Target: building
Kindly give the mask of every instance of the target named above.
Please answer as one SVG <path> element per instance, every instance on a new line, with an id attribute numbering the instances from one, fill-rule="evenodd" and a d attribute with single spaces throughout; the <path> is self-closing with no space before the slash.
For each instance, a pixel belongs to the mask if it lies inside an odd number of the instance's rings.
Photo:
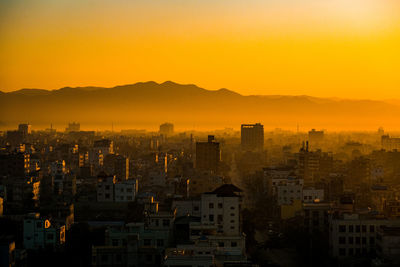
<path id="1" fill-rule="evenodd" d="M 330 214 L 332 210 L 332 204 L 327 202 L 313 202 L 311 203 L 303 203 L 304 226 L 305 230 L 310 233 L 314 233 L 318 232 L 323 233 L 328 233 Z"/>
<path id="2" fill-rule="evenodd" d="M 308 132 L 308 140 L 310 144 L 311 148 L 316 148 L 314 149 L 320 148 L 322 143 L 324 139 L 324 131 L 317 131 L 314 129 L 312 129 L 312 130 Z"/>
<path id="3" fill-rule="evenodd" d="M 30 168 L 30 155 L 25 153 L 11 153 L 9 154 L 0 154 L 0 176 L 19 177 L 23 177 L 29 172 Z"/>
<path id="4" fill-rule="evenodd" d="M 241 127 L 241 144 L 242 150 L 249 151 L 263 151 L 264 147 L 264 129 L 262 124 L 258 123 L 254 124 L 242 124 Z"/>
<path id="5" fill-rule="evenodd" d="M 384 260 L 393 264 L 400 264 L 400 226 L 394 227 L 389 227 L 385 226 L 377 229 L 376 242 L 376 248 L 378 257 Z"/>
<path id="6" fill-rule="evenodd" d="M 26 137 L 31 134 L 31 126 L 28 122 L 27 124 L 19 124 L 18 127 L 18 131 L 22 134 L 23 138 L 27 138 Z"/>
<path id="7" fill-rule="evenodd" d="M 324 191 L 323 189 L 307 188 L 303 188 L 303 199 L 302 197 L 303 202 L 307 203 L 311 203 L 317 201 L 323 201 L 324 199 Z"/>
<path id="8" fill-rule="evenodd" d="M 69 123 L 65 130 L 65 132 L 69 133 L 70 132 L 79 132 L 80 130 L 80 123 L 79 123 L 71 122 L 73 123 Z"/>
<path id="9" fill-rule="evenodd" d="M 367 214 L 363 215 L 359 214 L 343 214 L 342 218 L 333 218 L 330 224 L 330 241 L 331 255 L 336 258 L 343 258 L 351 256 L 361 256 L 376 252 L 377 244 L 377 234 L 382 227 L 400 227 L 400 220 L 389 220 L 382 217 L 378 217 Z M 381 240 L 381 248 L 383 254 L 383 247 L 390 243 L 389 238 L 386 240 Z M 385 234 L 384 229 L 381 233 L 381 239 Z"/>
<path id="10" fill-rule="evenodd" d="M 109 154 L 104 157 L 103 163 L 105 172 L 109 174 L 115 175 L 118 181 L 123 181 L 128 179 L 129 177 L 129 158 L 123 156 L 121 155 Z"/>
<path id="11" fill-rule="evenodd" d="M 164 123 L 160 125 L 159 130 L 160 134 L 167 136 L 170 136 L 174 134 L 174 125 L 171 123 Z"/>
<path id="12" fill-rule="evenodd" d="M 56 225 L 52 225 L 50 221 L 46 219 L 40 217 L 39 214 L 32 214 L 23 220 L 23 245 L 25 249 L 30 249 L 34 250 L 39 249 L 50 248 L 54 249 L 65 243 L 65 225 L 58 226 Z"/>
<path id="13" fill-rule="evenodd" d="M 391 137 L 388 135 L 382 135 L 381 140 L 382 149 L 387 150 L 385 151 L 400 150 L 400 139 L 399 137 L 395 138 L 396 137 Z"/>
<path id="14" fill-rule="evenodd" d="M 94 142 L 94 146 L 93 146 L 95 150 L 100 151 L 101 153 L 104 157 L 108 155 L 109 154 L 113 154 L 114 152 L 114 148 L 113 141 L 112 141 L 108 139 L 103 139 L 95 141 Z"/>
<path id="15" fill-rule="evenodd" d="M 130 202 L 135 201 L 138 190 L 138 181 L 134 179 L 122 181 L 118 182 L 115 176 L 109 176 L 103 173 L 99 175 L 97 185 L 97 202 Z"/>
<path id="16" fill-rule="evenodd" d="M 16 263 L 16 248 L 14 239 L 10 236 L 0 236 L 0 266 L 9 267 L 13 267 L 17 266 Z"/>
<path id="17" fill-rule="evenodd" d="M 138 181 L 133 179 L 132 180 L 128 180 L 120 182 L 115 183 L 114 186 L 114 190 L 115 202 L 127 202 L 134 201 L 136 197 L 138 190 Z"/>
<path id="18" fill-rule="evenodd" d="M 196 169 L 209 171 L 213 173 L 218 173 L 219 169 L 219 166 L 221 159 L 220 143 L 214 141 L 214 136 L 210 135 L 209 134 L 207 142 L 196 142 Z"/>

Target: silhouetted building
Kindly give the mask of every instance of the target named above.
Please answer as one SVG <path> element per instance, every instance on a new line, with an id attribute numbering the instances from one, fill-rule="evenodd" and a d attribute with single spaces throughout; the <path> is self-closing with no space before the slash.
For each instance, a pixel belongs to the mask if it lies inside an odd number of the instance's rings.
<path id="1" fill-rule="evenodd" d="M 160 129 L 159 130 L 160 134 L 162 134 L 166 136 L 171 136 L 174 132 L 174 125 L 171 123 L 165 123 L 160 125 Z"/>
<path id="2" fill-rule="evenodd" d="M 208 137 L 208 141 L 206 142 L 196 142 L 196 167 L 197 169 L 210 171 L 214 173 L 218 173 L 219 166 L 221 159 L 221 153 L 219 143 L 214 141 L 214 136 L 209 135 Z"/>
<path id="3" fill-rule="evenodd" d="M 27 172 L 29 172 L 30 166 L 30 156 L 29 154 L 19 153 L 14 153 L 12 154 L 0 154 L 0 176 L 20 177 L 24 177 Z"/>
<path id="4" fill-rule="evenodd" d="M 258 123 L 254 124 L 242 124 L 241 127 L 241 145 L 243 150 L 254 151 L 262 151 L 264 147 L 264 130 L 263 125 L 259 124 L 261 123 Z"/>
<path id="5" fill-rule="evenodd" d="M 18 131 L 22 133 L 23 138 L 26 138 L 30 133 L 31 135 L 31 125 L 29 124 L 19 124 L 18 129 Z"/>
<path id="6" fill-rule="evenodd" d="M 79 132 L 80 130 L 80 123 L 79 123 L 71 122 L 73 123 L 69 123 L 65 130 L 67 132 Z"/>

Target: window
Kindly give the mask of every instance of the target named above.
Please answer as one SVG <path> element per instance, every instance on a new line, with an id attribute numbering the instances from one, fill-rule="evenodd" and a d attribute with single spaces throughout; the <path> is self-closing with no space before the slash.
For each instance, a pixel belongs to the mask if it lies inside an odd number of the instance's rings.
<path id="1" fill-rule="evenodd" d="M 163 219 L 163 226 L 170 226 L 170 222 L 169 219 Z"/>
<path id="2" fill-rule="evenodd" d="M 349 257 L 350 256 L 354 255 L 354 249 L 353 248 L 349 248 L 348 253 Z"/>
<path id="3" fill-rule="evenodd" d="M 237 247 L 237 242 L 231 242 L 231 247 Z"/>
<path id="4" fill-rule="evenodd" d="M 344 233 L 342 232 L 346 232 L 346 225 L 339 225 L 339 232 Z"/>
<path id="5" fill-rule="evenodd" d="M 223 219 L 223 215 L 218 215 L 217 219 L 219 223 L 222 223 Z"/>
<path id="6" fill-rule="evenodd" d="M 351 235 L 349 238 L 348 236 L 348 242 L 349 244 L 353 244 L 354 243 L 354 239 Z"/>
<path id="7" fill-rule="evenodd" d="M 356 237 L 356 244 L 360 244 L 360 237 Z"/>
<path id="8" fill-rule="evenodd" d="M 47 237 L 48 240 L 53 240 L 54 239 L 54 235 L 51 233 L 52 234 L 48 234 Z"/>
<path id="9" fill-rule="evenodd" d="M 144 246 L 151 246 L 151 239 L 144 239 L 144 244 L 143 242 Z"/>
<path id="10" fill-rule="evenodd" d="M 346 242 L 346 238 L 344 236 L 340 236 L 339 239 L 339 244 L 345 244 Z"/>
<path id="11" fill-rule="evenodd" d="M 159 226 L 159 220 L 157 219 L 155 219 L 155 225 L 158 226 Z"/>
<path id="12" fill-rule="evenodd" d="M 36 225 L 37 228 L 42 228 L 42 222 L 37 222 Z"/>
<path id="13" fill-rule="evenodd" d="M 233 213 L 229 214 L 232 216 L 235 216 L 235 214 Z"/>
<path id="14" fill-rule="evenodd" d="M 360 233 L 360 225 L 356 225 L 356 232 L 359 233 Z"/>
<path id="15" fill-rule="evenodd" d="M 234 210 L 236 208 L 232 206 L 232 207 L 229 208 L 232 210 Z"/>
<path id="16" fill-rule="evenodd" d="M 122 255 L 121 254 L 117 254 L 116 257 L 116 261 L 118 262 L 122 262 Z"/>
<path id="17" fill-rule="evenodd" d="M 236 228 L 233 226 L 231 226 L 230 229 L 234 230 Z"/>
<path id="18" fill-rule="evenodd" d="M 198 206 L 194 206 L 194 211 L 199 211 L 199 207 Z"/>
<path id="19" fill-rule="evenodd" d="M 220 247 L 224 247 L 224 242 L 218 242 L 218 246 Z"/>
<path id="20" fill-rule="evenodd" d="M 212 222 L 214 221 L 214 215 L 209 215 L 209 221 Z"/>
<path id="21" fill-rule="evenodd" d="M 354 226 L 353 225 L 349 225 L 349 233 L 353 233 L 354 231 Z"/>
<path id="22" fill-rule="evenodd" d="M 367 230 L 367 229 L 366 225 L 362 225 L 362 231 L 364 234 Z"/>
<path id="23" fill-rule="evenodd" d="M 127 192 L 130 192 L 128 193 L 132 192 L 132 188 L 127 188 Z"/>
<path id="24" fill-rule="evenodd" d="M 132 200 L 132 196 L 127 196 L 127 200 Z"/>
<path id="25" fill-rule="evenodd" d="M 214 208 L 214 203 L 209 203 L 209 208 L 212 209 Z"/>
<path id="26" fill-rule="evenodd" d="M 223 204 L 222 203 L 218 203 L 218 208 L 222 209 L 223 208 Z"/>
<path id="27" fill-rule="evenodd" d="M 362 237 L 362 244 L 366 244 L 366 237 Z"/>
<path id="28" fill-rule="evenodd" d="M 233 223 L 236 221 L 234 220 L 229 221 L 232 223 Z"/>
<path id="29" fill-rule="evenodd" d="M 110 186 L 108 185 L 106 185 L 105 188 L 106 190 L 110 190 Z"/>
<path id="30" fill-rule="evenodd" d="M 119 244 L 118 240 L 119 239 L 112 239 L 112 246 L 118 246 L 118 242 Z"/>
<path id="31" fill-rule="evenodd" d="M 163 247 L 164 245 L 164 240 L 162 239 L 157 239 L 157 246 L 159 247 Z"/>
<path id="32" fill-rule="evenodd" d="M 108 199 L 110 199 L 110 194 L 105 194 L 105 198 Z"/>
<path id="33" fill-rule="evenodd" d="M 375 228 L 374 225 L 370 225 L 370 230 L 369 230 L 371 233 L 375 232 Z"/>

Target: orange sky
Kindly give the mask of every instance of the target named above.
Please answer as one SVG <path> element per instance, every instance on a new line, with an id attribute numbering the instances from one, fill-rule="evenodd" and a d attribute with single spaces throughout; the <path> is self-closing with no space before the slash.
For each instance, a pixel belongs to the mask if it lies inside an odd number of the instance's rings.
<path id="1" fill-rule="evenodd" d="M 25 88 L 55 89 L 66 86 L 84 86 L 88 85 L 109 86 L 152 80 L 159 82 L 170 80 L 181 83 L 193 83 L 208 89 L 228 88 L 244 94 L 287 94 L 379 99 L 400 98 L 400 0 L 245 0 L 196 1 L 192 0 L 116 0 L 112 1 L 102 0 L 6 0 L 0 2 L 0 90 L 9 91 Z"/>

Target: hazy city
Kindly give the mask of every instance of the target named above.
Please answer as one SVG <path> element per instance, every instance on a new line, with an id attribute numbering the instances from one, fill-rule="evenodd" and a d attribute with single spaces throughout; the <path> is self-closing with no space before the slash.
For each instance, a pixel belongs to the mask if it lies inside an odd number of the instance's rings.
<path id="1" fill-rule="evenodd" d="M 2 0 L 0 4 L 0 267 L 309 267 L 400 267 L 400 0 L 201 0 Z"/>

